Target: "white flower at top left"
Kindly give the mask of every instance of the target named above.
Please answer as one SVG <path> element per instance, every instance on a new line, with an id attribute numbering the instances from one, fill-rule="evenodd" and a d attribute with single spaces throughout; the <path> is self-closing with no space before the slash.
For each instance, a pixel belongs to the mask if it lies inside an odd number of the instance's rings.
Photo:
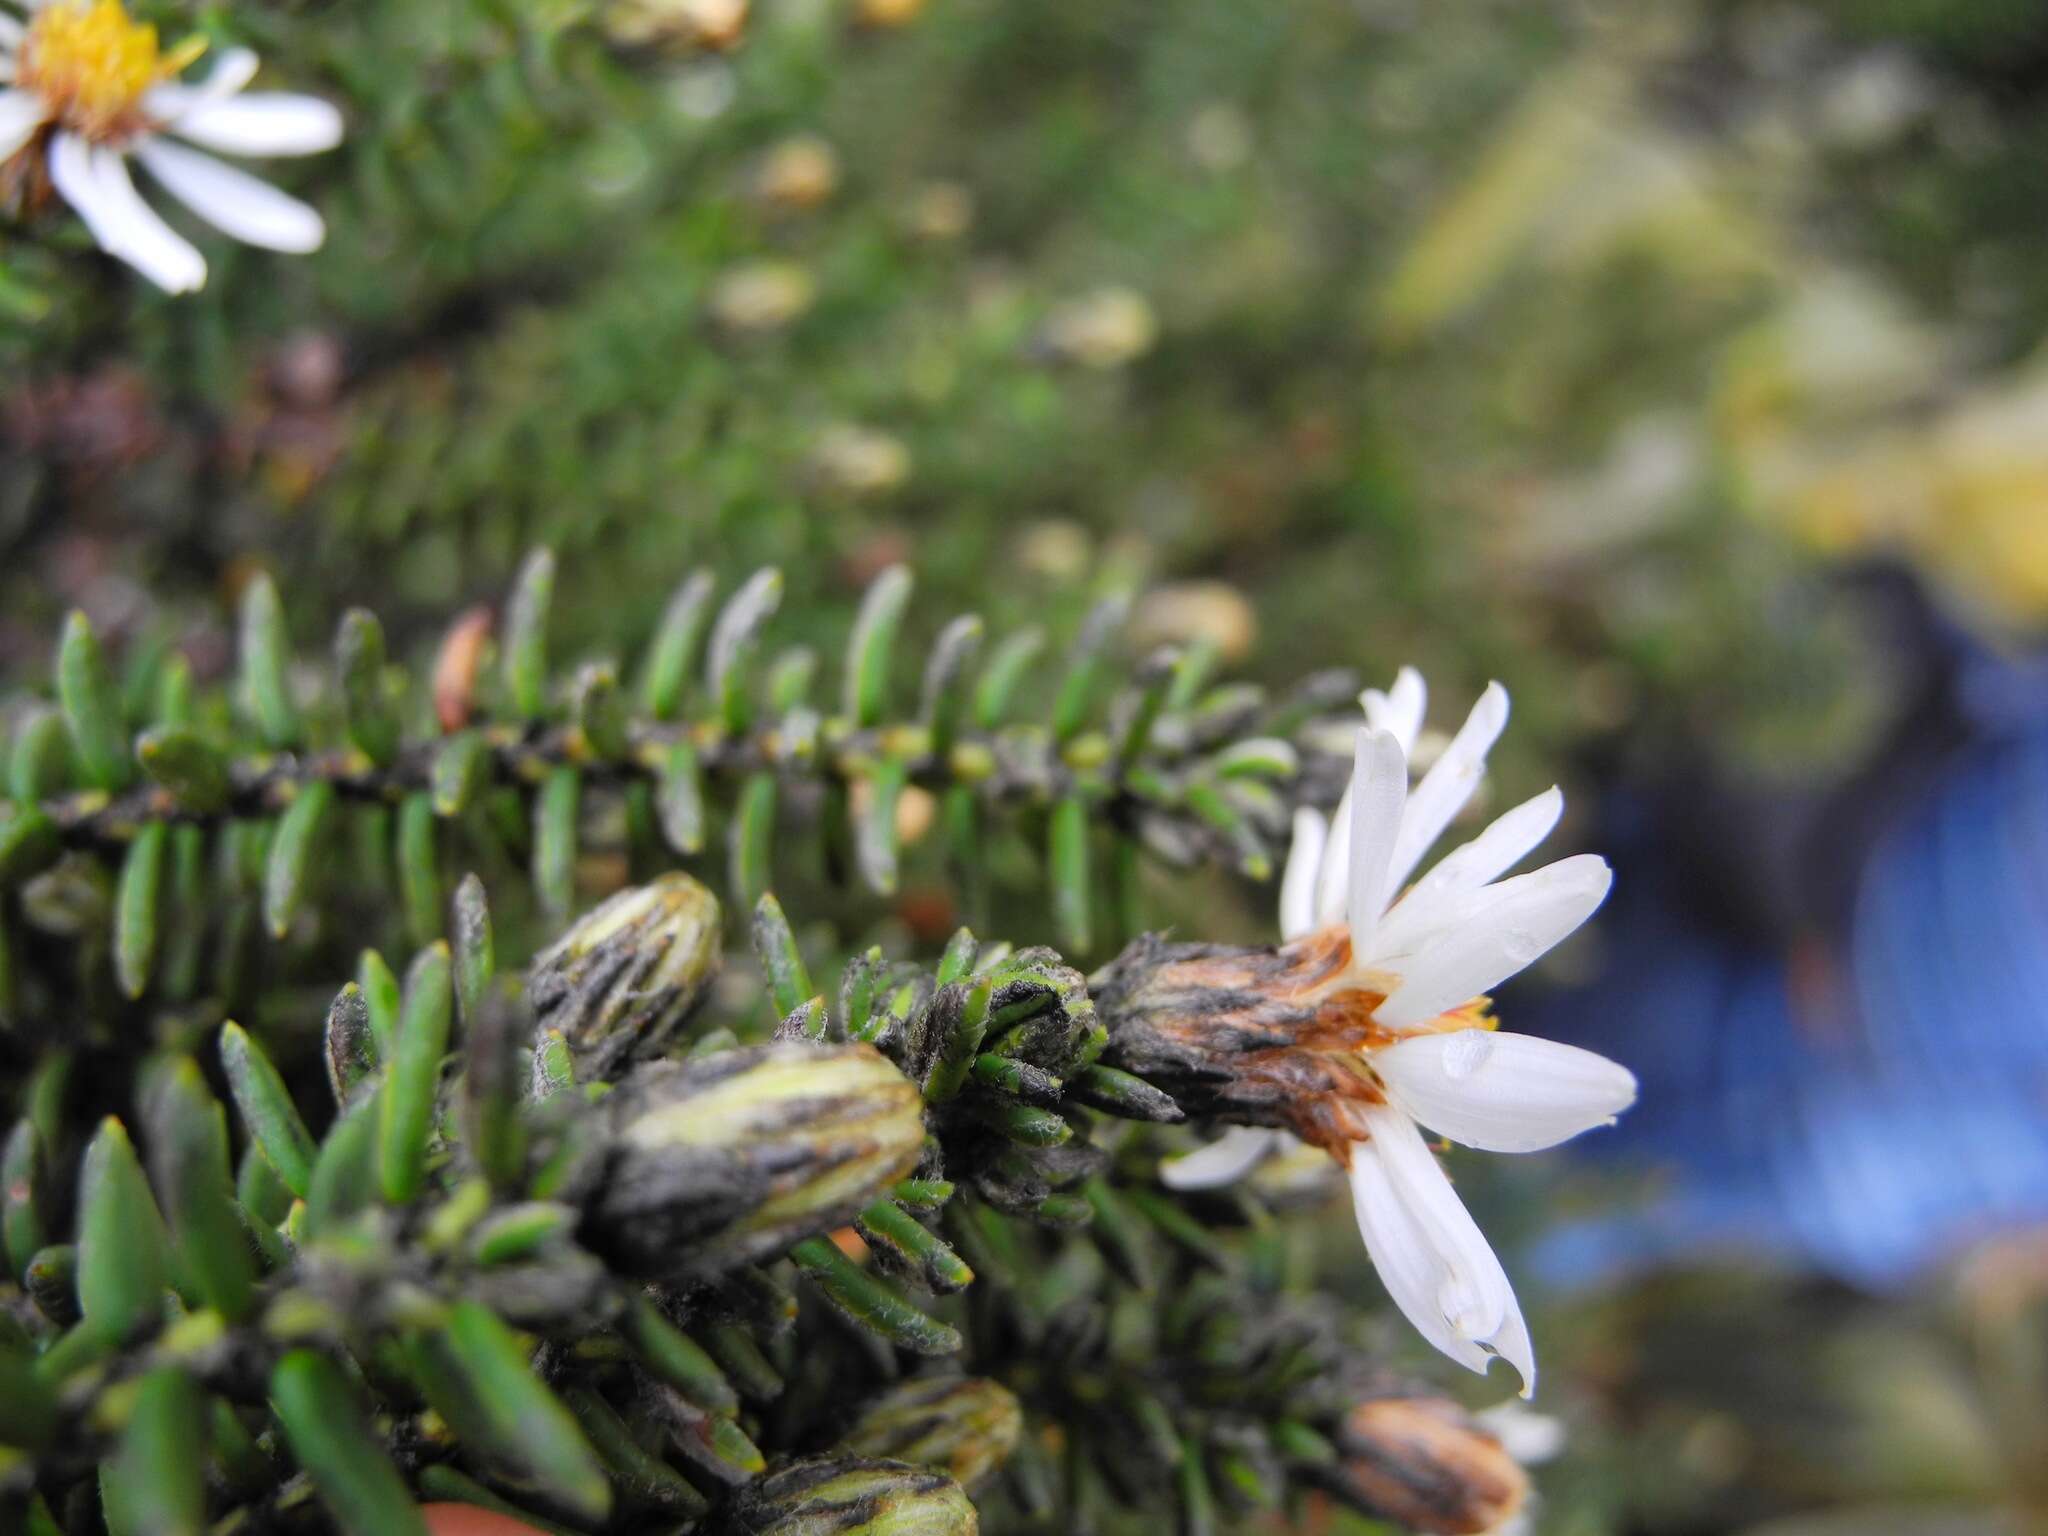
<path id="1" fill-rule="evenodd" d="M 342 138 L 341 116 L 329 102 L 301 94 L 245 91 L 257 68 L 256 55 L 240 48 L 225 52 L 204 80 L 188 86 L 176 78 L 205 50 L 201 39 L 162 51 L 154 26 L 134 21 L 118 0 L 29 0 L 25 18 L 0 8 L 0 185 L 11 198 L 31 208 L 54 192 L 76 211 L 100 246 L 170 293 L 197 290 L 207 278 L 205 258 L 140 197 L 129 174 L 128 160 L 138 160 L 163 188 L 207 222 L 243 243 L 300 254 L 320 247 L 326 230 L 318 213 L 301 201 L 191 146 L 248 156 L 306 155 L 333 148 Z"/>

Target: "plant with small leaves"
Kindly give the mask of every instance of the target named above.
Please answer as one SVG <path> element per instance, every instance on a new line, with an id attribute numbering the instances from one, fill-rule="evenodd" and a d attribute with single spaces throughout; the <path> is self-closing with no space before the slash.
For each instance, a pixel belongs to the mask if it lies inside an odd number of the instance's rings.
<path id="1" fill-rule="evenodd" d="M 142 1145 L 108 1118 L 84 1147 L 69 1243 L 50 1126 L 25 1118 L 8 1135 L 7 1255 L 31 1280 L 0 1360 L 9 1388 L 0 1494 L 31 1515 L 97 1498 L 114 1529 L 151 1529 L 158 1508 L 182 1521 L 291 1524 L 307 1493 L 348 1532 L 420 1530 L 416 1499 L 452 1496 L 568 1530 L 832 1530 L 863 1509 L 882 1531 L 971 1531 L 975 1504 L 1031 1442 L 1021 1426 L 1037 1413 L 1079 1423 L 1094 1411 L 1080 1382 L 1050 1387 L 1045 1352 L 1017 1358 L 999 1340 L 1041 1309 L 1052 1254 L 1084 1255 L 1098 1293 L 1168 1259 L 1198 1268 L 1236 1262 L 1151 1182 L 1131 1138 L 1097 1139 L 1104 1123 L 1172 1124 L 1180 1109 L 1144 1079 L 1099 1064 L 1111 1033 L 1080 976 L 1055 953 L 956 936 L 932 971 L 857 952 L 826 1000 L 775 897 L 761 898 L 752 925 L 775 1024 L 706 1018 L 717 898 L 675 873 L 594 909 L 518 979 L 496 975 L 488 898 L 465 879 L 455 933 L 414 956 L 401 984 L 373 951 L 331 1004 L 314 1062 L 283 1059 L 234 1022 L 219 1029 L 212 1059 L 174 1052 L 148 1063 L 137 1083 Z M 1227 1490 L 1262 1472 L 1276 1497 L 1301 1441 L 1336 1438 L 1323 1335 L 1263 1319 L 1250 1354 L 1219 1352 L 1227 1290 L 1190 1272 L 1177 1276 L 1146 1389 L 1197 1419 L 1175 1430 Z M 1225 1376 L 1251 1383 L 1306 1426 L 1253 1455 L 1205 1415 Z M 934 1375 L 891 1386 L 905 1362 L 986 1359 L 996 1381 Z M 298 1500 L 266 1470 L 281 1452 L 306 1475 Z M 852 1400 L 867 1406 L 823 1441 L 821 1411 Z M 1196 1510 L 1211 1493 L 1185 1476 L 1171 1495 Z M 325 1104 L 295 1094 L 310 1065 Z M 215 1080 L 234 1103 L 235 1151 Z"/>
<path id="2" fill-rule="evenodd" d="M 240 1007 L 277 979 L 331 975 L 346 941 L 420 947 L 449 936 L 447 868 L 457 856 L 475 861 L 519 935 L 549 932 L 568 916 L 598 865 L 699 868 L 724 844 L 726 888 L 750 908 L 808 835 L 875 896 L 899 891 L 912 838 L 935 820 L 944 863 L 970 907 L 980 899 L 995 837 L 1020 835 L 1037 845 L 1062 946 L 1082 956 L 1138 929 L 1129 865 L 1141 851 L 1183 865 L 1208 859 L 1263 879 L 1297 801 L 1329 802 L 1341 780 L 1319 722 L 1351 697 L 1348 674 L 1322 673 L 1277 702 L 1243 686 L 1210 686 L 1206 651 L 1154 653 L 1121 678 L 1112 646 L 1128 604 L 1099 604 L 1067 648 L 1047 714 L 1024 710 L 1025 680 L 1046 639 L 1029 629 L 984 649 L 981 620 L 969 614 L 936 624 L 915 707 L 906 707 L 898 664 L 907 634 L 925 623 L 908 569 L 892 566 L 874 580 L 846 639 L 837 708 L 812 702 L 812 665 L 760 664 L 783 587 L 775 570 L 757 572 L 720 604 L 708 571 L 686 577 L 625 685 L 608 659 L 560 673 L 548 647 L 555 558 L 538 550 L 523 565 L 495 638 L 500 665 L 479 664 L 492 640 L 461 621 L 436 664 L 413 673 L 390 663 L 376 616 L 358 607 L 341 616 L 329 678 L 316 689 L 290 650 L 286 605 L 260 573 L 242 594 L 238 672 L 218 695 L 196 692 L 179 658 L 153 655 L 118 689 L 92 626 L 74 614 L 57 649 L 57 711 L 35 716 L 14 745 L 12 800 L 0 813 L 0 888 L 15 891 L 35 943 L 10 936 L 8 1008 L 32 1021 L 81 981 L 75 968 L 107 961 L 122 994 L 146 1004 L 183 1004 L 208 995 Z M 523 871 L 532 901 L 512 903 L 511 873 Z M 929 797 L 933 818 L 906 812 L 909 797 Z M 329 917 L 344 907 L 362 916 L 352 928 Z"/>

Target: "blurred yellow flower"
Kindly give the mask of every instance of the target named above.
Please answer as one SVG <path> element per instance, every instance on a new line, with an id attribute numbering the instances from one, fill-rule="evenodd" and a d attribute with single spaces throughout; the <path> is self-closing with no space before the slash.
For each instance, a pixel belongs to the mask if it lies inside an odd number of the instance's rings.
<path id="1" fill-rule="evenodd" d="M 1149 350 L 1157 336 L 1157 320 L 1145 295 L 1124 286 L 1106 286 L 1057 306 L 1048 318 L 1041 340 L 1052 356 L 1086 367 L 1105 370 L 1123 366 Z"/>
<path id="2" fill-rule="evenodd" d="M 787 210 L 801 210 L 816 207 L 830 198 L 840 184 L 840 163 L 838 154 L 830 143 L 814 135 L 797 135 L 773 147 L 764 158 L 754 181 L 756 193 L 770 206 Z"/>
<path id="3" fill-rule="evenodd" d="M 795 263 L 771 260 L 743 264 L 721 275 L 713 284 L 708 301 L 709 313 L 720 326 L 738 333 L 764 333 L 783 329 L 807 311 L 815 300 L 815 282 L 806 270 Z"/>

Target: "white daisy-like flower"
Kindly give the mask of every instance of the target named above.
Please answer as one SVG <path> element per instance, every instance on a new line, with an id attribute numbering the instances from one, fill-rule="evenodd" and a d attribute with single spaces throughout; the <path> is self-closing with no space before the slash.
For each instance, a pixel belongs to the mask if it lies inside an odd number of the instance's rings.
<path id="1" fill-rule="evenodd" d="M 1555 787 L 1505 813 L 1410 884 L 1424 856 L 1472 797 L 1509 713 L 1505 690 L 1489 685 L 1459 732 L 1412 787 L 1407 763 L 1421 729 L 1427 693 L 1419 673 L 1404 668 L 1391 689 L 1363 694 L 1367 724 L 1357 732 L 1351 784 L 1332 819 L 1300 810 L 1281 890 L 1281 933 L 1313 975 L 1300 989 L 1326 1039 L 1355 1074 L 1317 1119 L 1348 1172 L 1360 1232 L 1394 1303 L 1434 1347 L 1483 1375 L 1495 1354 L 1517 1368 L 1525 1398 L 1535 1389 L 1535 1362 L 1523 1315 L 1500 1263 L 1453 1190 L 1422 1130 L 1481 1150 L 1529 1153 L 1612 1121 L 1636 1096 L 1635 1078 L 1622 1066 L 1578 1047 L 1495 1030 L 1484 995 L 1578 929 L 1606 897 L 1612 874 L 1596 855 L 1572 856 L 1524 875 L 1507 874 L 1555 828 L 1563 803 Z M 1161 1169 L 1174 1188 L 1206 1187 L 1240 1177 L 1282 1142 L 1286 1132 L 1244 1127 Z"/>
<path id="2" fill-rule="evenodd" d="M 343 135 L 340 114 L 324 100 L 304 95 L 244 90 L 258 69 L 256 55 L 240 48 L 226 52 L 203 82 L 188 87 L 175 79 L 204 49 L 203 39 L 163 52 L 154 26 L 133 21 L 119 0 L 27 0 L 26 18 L 0 8 L 0 186 L 30 207 L 56 193 L 76 211 L 101 247 L 171 293 L 196 290 L 206 281 L 206 260 L 141 198 L 129 174 L 128 160 L 138 160 L 161 186 L 205 221 L 241 242 L 283 252 L 309 253 L 324 241 L 324 224 L 315 209 L 190 145 L 246 156 L 306 155 L 335 147 Z"/>

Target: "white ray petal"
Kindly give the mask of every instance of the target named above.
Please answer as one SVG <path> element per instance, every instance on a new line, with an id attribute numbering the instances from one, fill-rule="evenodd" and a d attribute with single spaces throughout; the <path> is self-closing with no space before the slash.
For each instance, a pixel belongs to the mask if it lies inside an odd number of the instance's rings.
<path id="1" fill-rule="evenodd" d="M 1372 1053 L 1369 1061 L 1398 1105 L 1429 1130 L 1468 1146 L 1496 1152 L 1530 1152 L 1552 1146 L 1595 1127 L 1609 1123 L 1636 1099 L 1636 1080 L 1626 1068 L 1594 1052 L 1537 1037 L 1478 1028 L 1413 1036 Z"/>
<path id="2" fill-rule="evenodd" d="M 259 68 L 259 59 L 254 51 L 244 47 L 232 47 L 220 53 L 206 77 L 196 85 L 196 90 L 207 97 L 220 98 L 240 93 L 252 82 Z"/>
<path id="3" fill-rule="evenodd" d="M 1412 757 L 1423 723 L 1426 706 L 1426 686 L 1419 672 L 1411 666 L 1403 666 L 1389 690 L 1366 689 L 1359 698 L 1369 725 L 1391 731 L 1401 743 L 1404 753 Z"/>
<path id="4" fill-rule="evenodd" d="M 1384 919 L 1379 943 L 1382 950 L 1390 953 L 1408 950 L 1418 936 L 1440 925 L 1449 904 L 1489 883 L 1518 863 L 1548 836 L 1561 816 L 1564 802 L 1561 791 L 1554 787 L 1495 818 L 1478 836 L 1450 853 L 1402 895 Z"/>
<path id="5" fill-rule="evenodd" d="M 1613 877 L 1605 861 L 1594 855 L 1578 855 L 1470 894 L 1470 916 L 1436 931 L 1400 969 L 1402 982 L 1374 1014 L 1379 1022 L 1391 1028 L 1410 1028 L 1479 996 L 1532 963 L 1582 924 L 1605 898 Z"/>
<path id="6" fill-rule="evenodd" d="M 142 104 L 147 115 L 156 122 L 175 125 L 176 121 L 202 106 L 223 101 L 240 93 L 253 79 L 259 68 L 258 56 L 247 48 L 233 48 L 220 53 L 205 79 L 190 83 L 166 83 L 151 87 L 144 95 Z"/>
<path id="7" fill-rule="evenodd" d="M 1452 1358 L 1483 1374 L 1489 1349 L 1508 1359 L 1522 1377 L 1524 1397 L 1533 1389 L 1534 1363 L 1525 1323 L 1507 1276 L 1412 1121 L 1396 1107 L 1382 1104 L 1366 1110 L 1373 1140 L 1352 1148 L 1354 1206 L 1371 1255 L 1398 1307 L 1430 1342 Z"/>
<path id="8" fill-rule="evenodd" d="M 26 34 L 26 28 L 19 18 L 5 10 L 0 10 L 0 48 L 11 54 L 16 50 Z"/>
<path id="9" fill-rule="evenodd" d="M 1493 914 L 1504 905 L 1527 901 L 1531 887 L 1542 888 L 1568 877 L 1573 869 L 1581 870 L 1591 856 L 1573 856 L 1579 863 L 1564 859 L 1531 872 L 1459 893 L 1433 896 L 1412 905 L 1404 901 L 1399 922 L 1384 919 L 1374 964 L 1399 976 L 1411 976 L 1439 946 L 1463 933 L 1494 922 Z M 1560 865 L 1566 866 L 1566 873 L 1557 873 Z"/>
<path id="10" fill-rule="evenodd" d="M 1502 1324 L 1489 1343 L 1495 1353 L 1515 1369 L 1521 1380 L 1519 1395 L 1524 1401 L 1533 1397 L 1537 1383 L 1537 1369 L 1532 1340 L 1518 1300 L 1510 1289 L 1507 1308 Z"/>
<path id="11" fill-rule="evenodd" d="M 1316 929 L 1316 885 L 1325 850 L 1328 828 L 1324 817 L 1312 807 L 1302 807 L 1294 813 L 1291 845 L 1281 884 L 1280 899 L 1280 932 L 1283 940 L 1291 940 Z"/>
<path id="12" fill-rule="evenodd" d="M 39 94 L 30 90 L 0 90 L 0 160 L 11 156 L 25 144 L 46 118 L 46 108 Z"/>
<path id="13" fill-rule="evenodd" d="M 1389 882 L 1388 868 L 1402 824 L 1408 777 L 1406 756 L 1392 732 L 1360 727 L 1355 737 L 1348 888 L 1346 914 L 1351 936 L 1353 964 L 1364 964 L 1372 950 L 1379 919 L 1385 908 Z"/>
<path id="14" fill-rule="evenodd" d="M 1433 1347 L 1469 1369 L 1484 1375 L 1490 1359 L 1483 1349 L 1451 1327 L 1440 1303 L 1448 1272 L 1425 1232 L 1396 1194 L 1377 1141 L 1352 1145 L 1349 1170 L 1355 1216 L 1367 1251 L 1394 1305 Z"/>
<path id="15" fill-rule="evenodd" d="M 1399 890 L 1430 848 L 1471 797 L 1483 776 L 1487 754 L 1504 729 L 1510 711 L 1507 691 L 1495 681 L 1483 691 L 1461 728 L 1411 794 L 1390 868 L 1389 888 Z"/>
<path id="16" fill-rule="evenodd" d="M 48 164 L 53 183 L 66 202 L 76 210 L 103 250 L 131 265 L 165 290 L 175 294 L 203 287 L 207 268 L 200 253 L 166 224 L 139 196 L 118 153 L 91 147 L 69 132 L 53 135 Z"/>
<path id="17" fill-rule="evenodd" d="M 1504 1320 L 1512 1293 L 1503 1269 L 1453 1188 L 1437 1156 L 1429 1148 L 1413 1120 L 1396 1106 L 1374 1105 L 1364 1111 L 1395 1194 L 1423 1232 L 1446 1272 L 1437 1300 L 1443 1316 L 1456 1333 L 1478 1344 L 1489 1342 Z"/>
<path id="18" fill-rule="evenodd" d="M 1475 889 L 1503 875 L 1546 839 L 1561 818 L 1564 803 L 1561 790 L 1554 786 L 1494 819 L 1481 833 L 1446 856 L 1415 885 L 1414 891 L 1431 895 L 1452 894 Z"/>
<path id="19" fill-rule="evenodd" d="M 1331 819 L 1316 887 L 1315 925 L 1319 927 L 1343 920 L 1347 911 L 1352 807 L 1352 792 L 1348 782 Z"/>
<path id="20" fill-rule="evenodd" d="M 342 139 L 342 118 L 332 104 L 314 97 L 288 93 L 248 92 L 217 99 L 202 88 L 160 87 L 146 102 L 151 111 L 161 111 L 170 132 L 206 148 L 243 156 L 306 155 L 334 148 Z"/>
<path id="21" fill-rule="evenodd" d="M 1197 1190 L 1221 1187 L 1238 1181 L 1279 1148 L 1285 1133 L 1261 1127 L 1231 1126 L 1219 1139 L 1190 1153 L 1163 1160 L 1159 1166 L 1160 1182 L 1174 1190 Z"/>
<path id="22" fill-rule="evenodd" d="M 1565 1421 L 1510 1401 L 1496 1404 L 1473 1415 L 1475 1422 L 1498 1440 L 1509 1456 L 1522 1466 L 1533 1466 L 1552 1460 L 1565 1450 L 1569 1436 Z"/>
<path id="23" fill-rule="evenodd" d="M 162 185 L 199 216 L 240 241 L 273 250 L 302 254 L 317 249 L 324 242 L 324 225 L 318 213 L 308 205 L 253 176 L 197 151 L 159 140 L 142 142 L 135 152 Z"/>

